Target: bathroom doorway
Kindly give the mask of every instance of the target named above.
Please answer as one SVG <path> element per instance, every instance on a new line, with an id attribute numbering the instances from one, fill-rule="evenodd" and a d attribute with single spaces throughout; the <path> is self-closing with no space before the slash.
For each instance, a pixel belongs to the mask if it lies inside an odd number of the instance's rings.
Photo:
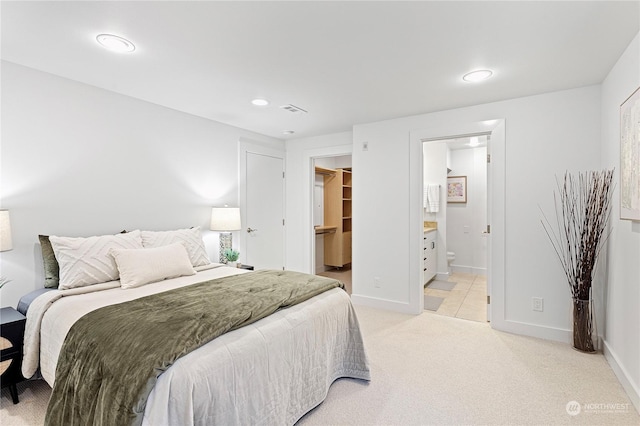
<path id="1" fill-rule="evenodd" d="M 352 294 L 352 205 L 353 183 L 352 155 L 333 156 L 312 158 L 315 173 L 312 197 L 312 211 L 314 232 L 315 236 L 312 249 L 313 254 L 313 262 L 312 269 L 315 274 L 338 279 L 344 284 L 348 294 Z"/>
<path id="2" fill-rule="evenodd" d="M 488 146 L 490 142 L 490 133 L 484 133 L 448 139 L 430 140 L 423 143 L 423 198 L 424 248 L 423 282 L 424 286 L 424 308 L 426 312 L 480 322 L 488 321 L 487 297 L 488 247 Z"/>

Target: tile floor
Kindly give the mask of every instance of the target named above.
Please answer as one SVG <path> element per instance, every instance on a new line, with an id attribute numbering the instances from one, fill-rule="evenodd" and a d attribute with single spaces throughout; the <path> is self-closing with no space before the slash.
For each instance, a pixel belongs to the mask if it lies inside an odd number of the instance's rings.
<path id="1" fill-rule="evenodd" d="M 437 311 L 424 311 L 426 312 L 481 322 L 486 322 L 486 276 L 461 273 L 454 273 L 449 277 L 448 281 L 456 283 L 456 286 L 450 291 L 425 288 L 425 294 L 432 296 L 445 298 Z M 349 295 L 352 292 L 351 267 L 335 269 L 317 274 L 341 280 L 344 284 Z"/>
<path id="2" fill-rule="evenodd" d="M 457 283 L 451 291 L 432 289 L 425 287 L 425 294 L 430 296 L 441 297 L 444 299 L 437 311 L 424 311 L 431 313 L 481 322 L 486 322 L 486 297 L 487 293 L 485 276 L 461 273 L 454 273 L 449 277 L 448 281 Z"/>

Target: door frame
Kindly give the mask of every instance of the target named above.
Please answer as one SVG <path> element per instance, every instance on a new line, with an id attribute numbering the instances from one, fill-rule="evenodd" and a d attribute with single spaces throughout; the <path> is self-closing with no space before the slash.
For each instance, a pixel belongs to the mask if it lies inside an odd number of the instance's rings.
<path id="1" fill-rule="evenodd" d="M 306 259 L 306 273 L 315 274 L 315 231 L 313 227 L 313 199 L 315 180 L 315 176 L 314 159 L 321 158 L 334 157 L 348 155 L 353 155 L 353 144 L 350 145 L 342 145 L 306 150 L 302 153 L 304 167 L 303 168 L 303 182 L 307 183 L 304 187 L 302 204 L 303 202 L 303 227 L 308 230 L 302 234 L 303 240 L 303 259 Z"/>
<path id="2" fill-rule="evenodd" d="M 490 222 L 491 212 L 490 199 L 491 201 L 491 191 L 489 178 L 490 168 L 490 164 L 487 160 L 484 171 L 486 172 L 487 185 L 485 197 L 486 209 L 486 221 L 485 226 L 488 226 Z M 487 283 L 486 294 L 489 297 L 491 288 L 491 281 L 490 276 L 491 266 L 490 262 L 491 258 L 490 247 L 490 242 L 491 234 L 485 231 L 484 233 L 488 234 L 486 237 L 488 242 L 487 247 L 487 253 L 486 266 L 485 270 Z M 491 148 L 491 134 L 490 130 L 485 132 L 465 135 L 464 137 L 474 137 L 485 136 L 487 140 L 486 143 L 486 150 L 487 156 L 490 156 Z M 446 144 L 456 139 L 437 139 L 429 138 L 427 139 L 422 139 L 423 147 L 424 149 L 424 144 L 440 142 Z M 486 320 L 490 321 L 491 317 L 490 304 L 487 303 L 486 310 Z M 445 256 L 448 251 L 448 246 L 446 245 L 449 236 L 445 235 Z M 421 282 L 426 282 L 423 271 Z M 424 194 L 424 179 L 423 181 L 422 194 Z M 424 153 L 423 155 L 423 171 L 424 169 Z M 447 273 L 442 275 L 449 276 L 449 270 Z M 447 203 L 446 199 L 440 202 Z M 442 255 L 442 251 L 438 254 Z"/>
<path id="3" fill-rule="evenodd" d="M 242 229 L 239 231 L 240 249 L 247 248 L 247 235 L 245 231 L 246 225 L 247 187 L 247 172 L 246 167 L 247 153 L 250 153 L 269 156 L 281 159 L 283 166 L 283 173 L 286 173 L 286 157 L 284 147 L 281 149 L 249 139 L 244 138 L 240 138 L 238 142 L 238 205 L 240 209 Z M 286 188 L 284 176 L 283 175 L 282 184 L 283 202 L 282 209 L 283 219 L 285 219 L 285 224 L 282 228 L 283 236 L 283 243 L 282 250 L 283 268 L 286 263 Z"/>
<path id="4" fill-rule="evenodd" d="M 488 146 L 488 153 L 491 157 L 491 163 L 488 172 L 488 221 L 491 228 L 488 245 L 487 292 L 491 302 L 488 308 L 492 327 L 498 328 L 505 323 L 505 251 L 506 169 L 506 136 L 504 119 L 490 120 L 439 126 L 410 132 L 410 144 L 409 221 L 410 227 L 409 252 L 415 254 L 410 257 L 410 281 L 409 302 L 411 311 L 421 315 L 424 308 L 424 295 L 422 279 L 422 251 L 423 217 L 421 205 L 423 194 L 423 173 L 424 161 L 422 153 L 423 143 L 432 140 L 453 139 L 483 133 L 491 133 L 491 142 Z"/>

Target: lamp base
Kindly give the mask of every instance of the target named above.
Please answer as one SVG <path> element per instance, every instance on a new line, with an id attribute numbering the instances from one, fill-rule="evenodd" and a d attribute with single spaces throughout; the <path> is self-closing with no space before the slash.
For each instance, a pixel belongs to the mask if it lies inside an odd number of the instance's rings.
<path id="1" fill-rule="evenodd" d="M 227 263 L 226 255 L 225 257 L 224 253 L 226 249 L 232 249 L 232 234 L 229 232 L 220 232 L 220 246 L 219 259 L 219 263 Z"/>

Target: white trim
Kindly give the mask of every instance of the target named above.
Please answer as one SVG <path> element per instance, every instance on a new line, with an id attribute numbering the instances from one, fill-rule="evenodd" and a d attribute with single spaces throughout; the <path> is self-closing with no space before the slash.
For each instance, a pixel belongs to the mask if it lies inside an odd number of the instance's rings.
<path id="1" fill-rule="evenodd" d="M 399 302 L 367 296 L 360 295 L 356 294 L 351 294 L 351 300 L 354 305 L 360 305 L 385 310 L 407 314 L 414 314 L 413 310 L 412 310 L 410 305 L 406 303 Z"/>
<path id="2" fill-rule="evenodd" d="M 246 207 L 247 201 L 246 178 L 247 174 L 246 165 L 247 152 L 270 156 L 281 159 L 283 164 L 283 172 L 286 173 L 286 155 L 284 147 L 280 149 L 275 148 L 271 145 L 264 144 L 259 142 L 241 137 L 238 142 L 238 180 L 239 184 L 238 197 L 238 204 L 241 214 L 241 222 L 244 229 L 246 222 Z M 286 222 L 286 189 L 284 177 L 282 181 L 283 199 L 282 211 L 285 222 L 283 229 L 283 245 L 282 249 L 283 257 L 283 268 L 286 263 Z M 242 248 L 246 247 L 246 233 L 243 228 L 239 233 L 240 247 Z"/>
<path id="3" fill-rule="evenodd" d="M 609 345 L 606 340 L 603 340 L 603 352 L 606 359 L 634 406 L 637 412 L 640 414 L 640 388 L 638 384 L 633 382 L 632 377 L 620 362 L 618 357 Z"/>
<path id="4" fill-rule="evenodd" d="M 469 274 L 486 276 L 487 272 L 487 268 L 475 267 L 471 266 L 461 265 L 452 264 L 451 267 L 452 271 L 458 273 L 464 273 Z"/>
<path id="5" fill-rule="evenodd" d="M 488 244 L 489 248 L 490 276 L 488 276 L 488 294 L 492 297 L 489 311 L 492 327 L 499 328 L 505 323 L 505 213 L 506 210 L 505 193 L 506 160 L 505 153 L 506 140 L 504 119 L 464 123 L 453 125 L 439 126 L 410 132 L 410 148 L 409 171 L 410 175 L 409 220 L 410 227 L 409 244 L 409 252 L 417 254 L 410 257 L 410 276 L 409 305 L 412 313 L 421 314 L 424 308 L 424 302 L 422 286 L 421 250 L 423 222 L 421 204 L 423 189 L 423 165 L 422 144 L 427 141 L 434 140 L 450 139 L 452 135 L 474 135 L 491 133 L 491 142 L 487 151 L 491 156 L 491 166 L 489 172 L 488 196 L 489 200 L 489 222 L 492 226 Z"/>
<path id="6" fill-rule="evenodd" d="M 505 320 L 495 324 L 492 320 L 492 328 L 498 330 L 515 334 L 550 340 L 567 344 L 571 344 L 572 334 L 571 330 L 545 326 L 509 320 Z"/>
<path id="7" fill-rule="evenodd" d="M 308 183 L 303 185 L 302 204 L 303 226 L 307 231 L 302 234 L 303 259 L 305 259 L 305 263 L 303 271 L 311 274 L 315 274 L 314 268 L 315 262 L 315 232 L 313 228 L 313 212 L 312 208 L 315 179 L 315 172 L 313 160 L 317 158 L 333 157 L 353 154 L 353 145 L 341 145 L 312 149 L 302 151 L 303 171 L 303 181 Z"/>

